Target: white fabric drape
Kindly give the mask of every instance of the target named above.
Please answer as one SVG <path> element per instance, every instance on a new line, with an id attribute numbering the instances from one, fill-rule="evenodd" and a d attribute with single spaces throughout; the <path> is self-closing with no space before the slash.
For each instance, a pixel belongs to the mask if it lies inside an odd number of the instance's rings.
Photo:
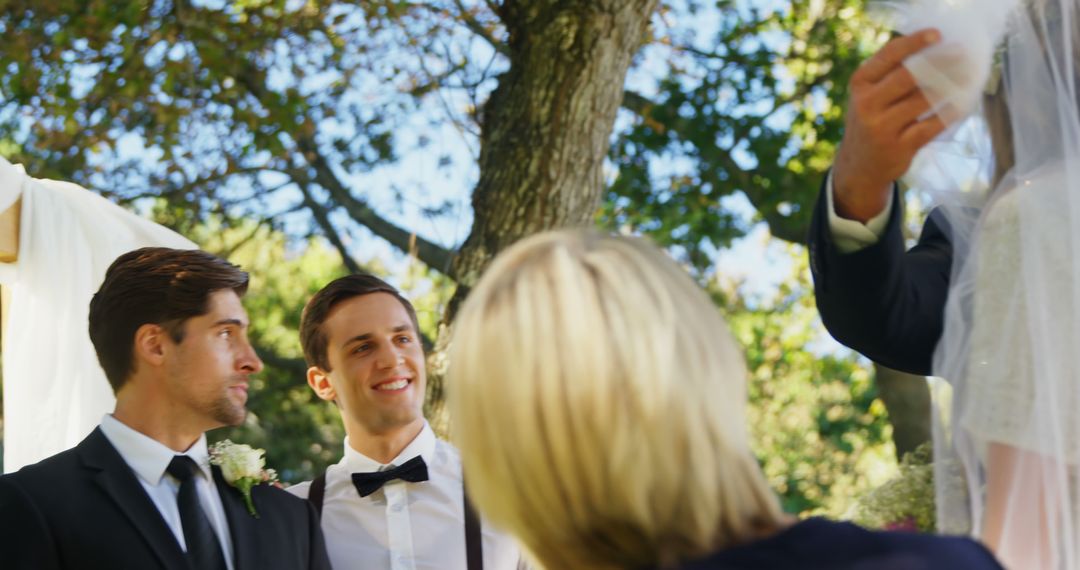
<path id="1" fill-rule="evenodd" d="M 904 64 L 916 78 L 920 88 L 933 105 L 932 111 L 947 124 L 951 125 L 963 120 L 979 107 L 984 90 L 993 71 L 991 65 L 1000 42 L 1007 29 L 1010 16 L 1025 0 L 894 0 L 879 3 L 876 8 L 886 10 L 897 32 L 908 34 L 927 28 L 936 28 L 942 35 L 943 42 L 905 60 Z"/>
<path id="2" fill-rule="evenodd" d="M 4 471 L 11 472 L 75 445 L 96 426 L 103 414 L 113 409 L 114 397 L 100 367 L 88 335 L 88 308 L 90 299 L 100 285 L 108 265 L 123 252 L 150 245 L 188 249 L 197 247 L 192 242 L 168 229 L 136 215 L 75 184 L 30 178 L 23 170 L 0 157 L 0 212 L 9 208 L 21 195 L 20 241 L 18 262 L 0 265 L 0 283 L 11 288 L 10 312 L 3 341 Z"/>

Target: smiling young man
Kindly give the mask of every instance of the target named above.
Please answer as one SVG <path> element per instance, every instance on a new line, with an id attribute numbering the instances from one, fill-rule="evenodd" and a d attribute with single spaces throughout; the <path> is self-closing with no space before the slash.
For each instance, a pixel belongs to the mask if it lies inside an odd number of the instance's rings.
<path id="1" fill-rule="evenodd" d="M 346 432 L 343 459 L 314 481 L 293 486 L 288 491 L 309 499 L 319 511 L 331 561 L 336 569 L 384 568 L 394 570 L 506 570 L 520 567 L 520 553 L 510 538 L 480 523 L 466 502 L 459 455 L 449 443 L 438 440 L 422 414 L 426 383 L 425 359 L 414 308 L 395 288 L 371 275 L 351 275 L 331 282 L 309 301 L 303 313 L 300 336 L 308 366 L 307 382 L 320 398 L 338 404 Z"/>
<path id="2" fill-rule="evenodd" d="M 249 285 L 247 274 L 224 260 L 198 250 L 143 248 L 123 255 L 113 262 L 89 307 L 89 332 L 100 363 L 116 395 L 116 410 L 103 418 L 100 426 L 74 448 L 0 478 L 0 556 L 6 569 L 141 569 L 210 570 L 330 568 L 314 508 L 278 489 L 264 484 L 252 488 L 252 500 L 260 519 L 249 514 L 240 491 L 224 482 L 219 468 L 210 466 L 205 431 L 244 421 L 249 377 L 263 368 L 247 337 L 248 317 L 239 300 Z"/>

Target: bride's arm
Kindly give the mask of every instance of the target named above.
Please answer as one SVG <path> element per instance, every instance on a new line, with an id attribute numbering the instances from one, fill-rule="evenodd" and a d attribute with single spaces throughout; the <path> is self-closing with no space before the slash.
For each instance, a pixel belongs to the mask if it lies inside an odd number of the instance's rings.
<path id="1" fill-rule="evenodd" d="M 986 497 L 981 538 L 1008 568 L 1051 568 L 1054 563 L 1050 546 L 1052 533 L 1061 531 L 1055 528 L 1054 521 L 1060 520 L 1062 501 L 1066 498 L 1059 488 L 1067 483 L 1063 480 L 1064 465 L 1045 456 L 1002 443 L 989 443 L 987 452 Z"/>

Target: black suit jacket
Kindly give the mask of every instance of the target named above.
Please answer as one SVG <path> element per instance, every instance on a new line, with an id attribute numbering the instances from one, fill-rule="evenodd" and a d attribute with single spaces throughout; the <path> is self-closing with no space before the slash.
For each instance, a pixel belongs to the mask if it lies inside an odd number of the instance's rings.
<path id="1" fill-rule="evenodd" d="M 189 568 L 177 540 L 133 472 L 100 430 L 96 428 L 79 446 L 0 478 L 0 561 L 5 569 L 139 569 L 198 570 Z M 230 528 L 236 570 L 259 569 L 326 569 L 330 567 L 318 519 L 308 503 L 272 486 L 261 485 L 254 488 L 252 497 L 260 518 L 249 515 L 239 491 L 226 483 L 215 466 L 214 475 Z"/>
<path id="2" fill-rule="evenodd" d="M 930 375 L 933 353 L 943 330 L 945 304 L 949 286 L 953 252 L 944 215 L 936 210 L 929 215 L 916 245 L 906 252 L 901 230 L 902 206 L 895 187 L 892 212 L 884 235 L 875 245 L 845 255 L 836 249 L 829 229 L 826 194 L 827 188 L 823 185 L 813 214 L 808 244 L 817 305 L 826 328 L 838 341 L 871 359 L 890 368 L 920 375 Z"/>

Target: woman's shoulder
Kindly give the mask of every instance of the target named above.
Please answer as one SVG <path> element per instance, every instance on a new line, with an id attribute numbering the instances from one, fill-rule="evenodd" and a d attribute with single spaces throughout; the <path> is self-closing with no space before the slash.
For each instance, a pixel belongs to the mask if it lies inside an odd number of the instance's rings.
<path id="1" fill-rule="evenodd" d="M 1003 568 L 986 548 L 972 539 L 905 532 L 871 531 L 848 522 L 835 522 L 813 517 L 798 523 L 770 537 L 748 544 L 718 552 L 701 560 L 682 566 L 681 570 L 777 568 L 826 569 L 914 569 L 922 570 L 962 568 L 975 570 Z"/>

